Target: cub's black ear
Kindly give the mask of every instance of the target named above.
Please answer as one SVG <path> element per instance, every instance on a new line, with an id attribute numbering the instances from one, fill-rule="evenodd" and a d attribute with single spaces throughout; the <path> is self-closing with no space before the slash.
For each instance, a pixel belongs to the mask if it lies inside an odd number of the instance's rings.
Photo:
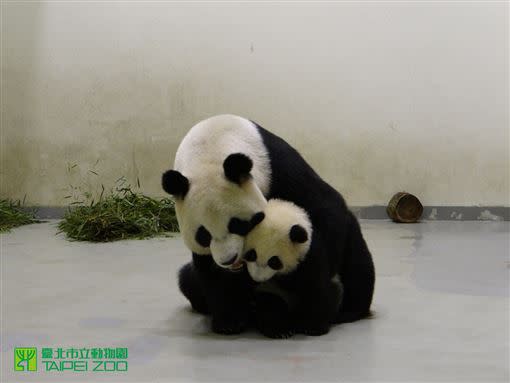
<path id="1" fill-rule="evenodd" d="M 254 214 L 251 219 L 250 222 L 252 226 L 253 227 L 254 227 L 264 220 L 265 216 L 265 213 L 263 212 L 259 212 L 255 214 Z"/>
<path id="2" fill-rule="evenodd" d="M 256 261 L 257 257 L 257 254 L 255 250 L 253 249 L 252 249 L 245 253 L 245 254 L 243 257 L 245 261 L 249 262 L 253 262 Z"/>
<path id="3" fill-rule="evenodd" d="M 249 221 L 245 221 L 237 218 L 233 218 L 229 221 L 228 228 L 229 232 L 233 234 L 236 234 L 241 236 L 245 236 L 251 231 L 252 227 L 251 223 Z"/>
<path id="4" fill-rule="evenodd" d="M 162 179 L 162 187 L 167 193 L 180 198 L 184 198 L 187 193 L 189 189 L 189 183 L 188 179 L 179 172 L 174 170 L 168 170 L 163 174 Z"/>
<path id="5" fill-rule="evenodd" d="M 240 185 L 250 177 L 250 172 L 253 166 L 253 162 L 249 157 L 244 154 L 240 153 L 235 153 L 229 155 L 225 160 L 223 164 L 224 172 L 226 178 L 232 182 L 236 183 Z"/>
<path id="6" fill-rule="evenodd" d="M 298 225 L 294 225 L 291 229 L 289 234 L 290 238 L 291 241 L 295 243 L 305 243 L 308 239 L 308 235 L 306 231 L 302 226 Z"/>

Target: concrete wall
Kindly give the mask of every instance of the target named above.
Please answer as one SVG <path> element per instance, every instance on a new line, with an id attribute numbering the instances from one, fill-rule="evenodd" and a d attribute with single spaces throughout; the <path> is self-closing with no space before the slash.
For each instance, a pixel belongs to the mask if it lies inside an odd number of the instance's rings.
<path id="1" fill-rule="evenodd" d="M 23 198 L 26 193 L 27 204 L 63 206 L 69 183 L 93 190 L 103 182 L 107 187 L 123 174 L 133 182 L 138 176 L 144 193 L 161 196 L 160 174 L 171 165 L 178 142 L 193 123 L 212 114 L 228 112 L 252 118 L 295 145 L 325 179 L 338 188 L 352 205 L 385 204 L 393 193 L 402 189 L 415 193 L 428 205 L 509 205 L 508 3 L 379 3 L 267 4 L 142 3 L 53 3 L 6 3 L 2 5 L 2 104 L 1 197 Z"/>

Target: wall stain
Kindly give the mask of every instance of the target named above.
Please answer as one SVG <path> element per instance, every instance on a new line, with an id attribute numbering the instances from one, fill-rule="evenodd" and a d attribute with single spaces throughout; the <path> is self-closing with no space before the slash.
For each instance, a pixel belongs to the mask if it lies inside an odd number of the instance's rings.
<path id="1" fill-rule="evenodd" d="M 437 218 L 437 216 L 438 212 L 436 208 L 433 208 L 428 218 L 430 220 L 436 220 Z"/>

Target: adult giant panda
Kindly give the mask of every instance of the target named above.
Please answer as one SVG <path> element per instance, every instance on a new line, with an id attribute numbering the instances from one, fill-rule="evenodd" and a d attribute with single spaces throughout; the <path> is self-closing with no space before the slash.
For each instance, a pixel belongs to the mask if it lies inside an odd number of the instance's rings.
<path id="1" fill-rule="evenodd" d="M 307 212 L 314 228 L 325 240 L 325 252 L 344 253 L 347 248 L 345 228 L 350 225 L 348 211 L 344 200 L 339 193 L 317 175 L 296 150 L 283 140 L 249 120 L 235 115 L 220 115 L 202 121 L 192 127 L 181 143 L 177 151 L 173 170 L 166 171 L 162 178 L 163 189 L 176 198 L 176 214 L 184 241 L 193 254 L 193 264 L 180 270 L 179 281 L 181 290 L 195 308 L 212 313 L 212 330 L 219 333 L 238 333 L 242 331 L 250 314 L 249 303 L 255 284 L 248 275 L 242 261 L 244 237 L 261 219 L 267 199 L 276 198 L 291 201 Z M 374 274 L 373 263 L 360 262 L 348 266 L 352 277 L 344 281 L 344 302 L 352 302 L 355 306 L 359 294 L 369 294 L 371 300 L 372 290 L 366 292 L 367 279 Z M 348 299 L 349 293 L 353 299 Z"/>

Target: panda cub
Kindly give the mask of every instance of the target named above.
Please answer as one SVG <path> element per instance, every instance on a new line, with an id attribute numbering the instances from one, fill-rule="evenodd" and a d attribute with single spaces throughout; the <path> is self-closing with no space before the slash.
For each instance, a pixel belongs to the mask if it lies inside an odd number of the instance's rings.
<path id="1" fill-rule="evenodd" d="M 253 280 L 260 283 L 255 292 L 255 322 L 258 330 L 268 337 L 277 338 L 286 338 L 297 332 L 312 335 L 320 335 L 327 332 L 332 321 L 339 308 L 341 299 L 341 289 L 338 276 L 331 279 L 326 271 L 317 266 L 324 265 L 325 256 L 321 253 L 324 247 L 320 242 L 320 237 L 313 230 L 312 224 L 306 211 L 291 202 L 278 199 L 270 199 L 264 211 L 264 218 L 248 234 L 245 240 L 244 260 L 248 271 Z"/>

